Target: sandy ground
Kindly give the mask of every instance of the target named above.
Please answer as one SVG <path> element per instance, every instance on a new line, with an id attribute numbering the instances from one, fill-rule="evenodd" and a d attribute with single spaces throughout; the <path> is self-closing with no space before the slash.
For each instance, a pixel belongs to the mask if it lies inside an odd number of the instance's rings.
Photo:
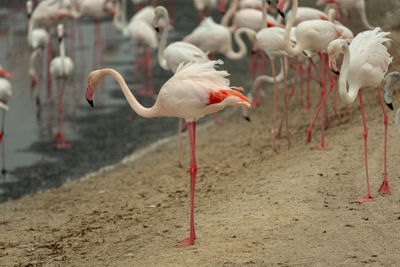
<path id="1" fill-rule="evenodd" d="M 366 193 L 361 112 L 357 101 L 350 108 L 350 113 L 346 114 L 344 105 L 339 104 L 340 115 L 331 117 L 326 135 L 326 150 L 313 149 L 319 142 L 319 124 L 315 126 L 312 144 L 305 145 L 305 132 L 313 113 L 301 113 L 297 91 L 290 107 L 290 127 L 292 135 L 292 148 L 288 151 L 285 138 L 279 140 L 279 152 L 273 153 L 267 152 L 271 145 L 272 96 L 264 97 L 260 107 L 251 111 L 251 123 L 241 119 L 237 110 L 225 124 L 199 129 L 197 136 L 198 173 L 195 210 L 197 237 L 194 247 L 176 248 L 177 243 L 189 235 L 189 174 L 186 168 L 179 168 L 176 163 L 177 153 L 176 139 L 160 146 L 154 151 L 132 162 L 115 166 L 112 170 L 100 172 L 82 181 L 71 182 L 59 188 L 0 205 L 0 266 L 194 266 L 199 265 L 222 266 L 262 265 L 267 266 L 358 266 L 368 264 L 374 266 L 397 266 L 400 261 L 400 168 L 399 137 L 394 128 L 394 112 L 389 111 L 388 160 L 389 181 L 393 194 L 380 196 L 377 192 L 383 178 L 383 151 L 384 129 L 382 110 L 375 89 L 365 89 L 363 94 L 369 131 L 368 142 L 369 170 L 374 201 L 360 205 L 352 202 Z M 318 86 L 314 83 L 313 96 L 314 107 L 319 97 Z M 398 59 L 399 35 L 392 49 L 393 55 Z M 399 97 L 395 94 L 394 107 L 399 107 Z M 188 160 L 189 150 L 187 146 L 184 157 Z M 400 70 L 397 60 L 392 68 Z"/>

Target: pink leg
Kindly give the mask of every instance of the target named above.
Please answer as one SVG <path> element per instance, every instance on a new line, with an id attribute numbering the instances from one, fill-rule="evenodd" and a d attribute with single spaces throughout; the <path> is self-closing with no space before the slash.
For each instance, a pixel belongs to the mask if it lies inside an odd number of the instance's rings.
<path id="1" fill-rule="evenodd" d="M 59 82 L 58 83 L 59 90 L 58 91 L 58 115 L 58 133 L 60 133 L 61 139 L 58 141 L 61 142 L 57 145 L 57 149 L 62 149 L 71 147 L 69 146 L 71 145 L 67 143 L 65 139 L 64 126 L 63 106 L 62 103 L 62 97 L 66 82 L 66 80 L 63 80 L 61 86 L 61 88 Z"/>
<path id="2" fill-rule="evenodd" d="M 259 49 L 258 48 L 256 43 L 253 44 L 252 53 L 252 61 L 251 65 L 252 75 L 252 80 L 253 82 L 256 78 L 257 74 L 258 63 L 258 59 L 257 54 Z"/>
<path id="3" fill-rule="evenodd" d="M 300 83 L 299 87 L 300 95 L 300 103 L 301 105 L 306 107 L 306 105 L 304 101 L 303 84 L 303 75 L 304 71 L 303 69 L 303 65 L 301 61 L 298 62 L 299 66 L 299 71 Z"/>
<path id="4" fill-rule="evenodd" d="M 79 45 L 81 61 L 81 65 L 82 69 L 85 69 L 86 65 L 85 55 L 83 51 L 84 47 L 83 40 L 83 34 L 81 22 L 79 19 L 77 22 L 78 31 Z"/>
<path id="5" fill-rule="evenodd" d="M 50 97 L 51 97 L 52 93 L 51 84 L 51 78 L 50 67 L 50 63 L 52 55 L 52 50 L 51 39 L 50 39 L 48 44 L 47 63 L 47 96 Z M 49 34 L 50 34 L 49 30 L 48 33 Z"/>
<path id="6" fill-rule="evenodd" d="M 71 20 L 69 24 L 70 30 L 70 54 L 73 61 L 74 63 L 75 61 L 75 29 L 75 21 L 73 20 Z"/>
<path id="7" fill-rule="evenodd" d="M 191 193 L 190 195 L 191 199 L 190 214 L 191 212 L 190 219 L 190 234 L 189 238 L 186 239 L 180 242 L 182 243 L 177 247 L 183 247 L 191 245 L 193 245 L 196 237 L 195 233 L 194 214 L 194 204 L 195 184 L 197 171 L 197 167 L 195 155 L 195 138 L 196 126 L 196 122 L 190 122 L 192 123 L 187 123 L 187 126 L 189 130 L 191 145 L 192 157 L 190 169 L 189 169 L 191 177 L 191 190 L 190 188 Z"/>
<path id="8" fill-rule="evenodd" d="M 276 118 L 278 98 L 279 94 L 276 79 L 276 72 L 275 68 L 274 59 L 271 58 L 271 67 L 273 79 L 274 91 L 274 100 L 273 119 L 273 128 L 272 147 L 272 151 L 275 152 L 277 151 L 276 138 L 277 133 L 276 124 Z"/>
<path id="9" fill-rule="evenodd" d="M 381 186 L 380 187 L 378 191 L 379 192 L 382 194 L 386 194 L 386 193 L 390 194 L 391 193 L 390 188 L 388 183 L 387 172 L 387 130 L 388 120 L 388 116 L 385 109 L 385 106 L 382 99 L 381 94 L 379 87 L 377 89 L 380 101 L 384 115 L 385 134 L 384 149 L 384 178 Z"/>
<path id="10" fill-rule="evenodd" d="M 60 123 L 61 119 L 60 119 L 61 117 L 60 112 L 61 114 L 60 107 L 61 107 L 60 102 L 60 91 L 61 91 L 60 87 L 60 83 L 59 79 L 56 79 L 57 90 L 58 98 L 58 123 L 57 130 L 56 134 L 54 138 L 57 142 L 61 142 L 63 138 L 61 132 L 60 128 L 61 124 Z"/>
<path id="11" fill-rule="evenodd" d="M 358 93 L 359 95 L 360 104 L 362 115 L 364 128 L 364 132 L 363 136 L 364 136 L 365 163 L 366 172 L 367 190 L 367 195 L 363 198 L 356 200 L 356 202 L 362 203 L 368 201 L 374 200 L 370 193 L 370 188 L 368 172 L 367 155 L 367 139 L 368 133 L 365 116 L 364 109 L 362 101 L 361 89 Z"/>
<path id="12" fill-rule="evenodd" d="M 304 112 L 309 112 L 311 107 L 310 100 L 310 89 L 311 75 L 311 71 L 312 63 L 311 65 L 312 60 L 313 59 L 309 58 L 309 62 L 307 68 L 307 83 L 306 100 L 306 105 L 305 109 L 301 110 Z"/>

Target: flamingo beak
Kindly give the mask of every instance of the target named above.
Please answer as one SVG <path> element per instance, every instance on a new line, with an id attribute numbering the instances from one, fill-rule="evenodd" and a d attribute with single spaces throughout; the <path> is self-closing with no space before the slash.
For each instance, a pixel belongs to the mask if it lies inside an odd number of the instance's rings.
<path id="1" fill-rule="evenodd" d="M 243 117 L 246 121 L 251 122 L 251 120 L 249 116 L 245 116 L 247 117 Z"/>
<path id="2" fill-rule="evenodd" d="M 2 76 L 6 78 L 11 80 L 13 78 L 12 74 L 11 74 L 7 71 L 4 69 L 0 69 L 0 76 Z"/>
<path id="3" fill-rule="evenodd" d="M 279 1 L 277 5 L 277 10 L 280 15 L 284 18 L 285 18 L 284 10 L 285 0 L 279 0 Z"/>
<path id="4" fill-rule="evenodd" d="M 94 107 L 93 99 L 93 95 L 94 91 L 89 85 L 86 90 L 86 94 L 85 94 L 87 102 L 88 102 L 91 107 Z"/>
<path id="5" fill-rule="evenodd" d="M 392 103 L 387 103 L 385 102 L 386 105 L 392 110 L 393 110 L 393 106 Z"/>
<path id="6" fill-rule="evenodd" d="M 156 32 L 159 33 L 160 30 L 159 27 L 155 27 Z"/>
<path id="7" fill-rule="evenodd" d="M 340 75 L 340 72 L 337 67 L 336 62 L 336 58 L 334 53 L 333 53 L 329 55 L 329 68 L 331 71 L 337 75 Z"/>

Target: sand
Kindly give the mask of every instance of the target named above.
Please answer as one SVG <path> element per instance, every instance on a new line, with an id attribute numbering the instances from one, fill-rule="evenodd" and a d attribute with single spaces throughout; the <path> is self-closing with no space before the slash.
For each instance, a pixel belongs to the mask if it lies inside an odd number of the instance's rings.
<path id="1" fill-rule="evenodd" d="M 319 124 L 315 125 L 311 144 L 305 146 L 305 132 L 314 112 L 302 113 L 297 91 L 290 106 L 290 128 L 292 136 L 292 147 L 288 151 L 284 130 L 277 153 L 271 153 L 271 128 L 272 98 L 270 94 L 262 98 L 260 107 L 250 111 L 251 123 L 240 118 L 240 110 L 229 108 L 233 113 L 224 124 L 200 128 L 197 135 L 197 155 L 198 169 L 195 212 L 197 238 L 194 246 L 179 248 L 174 246 L 189 235 L 189 148 L 185 144 L 184 169 L 177 166 L 177 142 L 175 137 L 134 160 L 119 164 L 78 181 L 68 183 L 61 187 L 0 205 L 0 266 L 231 266 L 253 265 L 258 266 L 359 266 L 369 264 L 373 266 L 397 266 L 400 261 L 400 181 L 399 150 L 400 138 L 394 128 L 395 112 L 389 111 L 388 152 L 388 167 L 391 195 L 380 196 L 377 192 L 383 178 L 383 157 L 384 129 L 382 109 L 375 89 L 364 89 L 363 93 L 368 129 L 369 174 L 374 201 L 362 204 L 354 203 L 356 199 L 364 196 L 366 191 L 361 111 L 357 100 L 350 108 L 349 113 L 339 100 L 338 115 L 329 117 L 325 150 L 312 149 L 320 143 Z M 398 60 L 400 39 L 396 34 L 392 54 Z M 313 83 L 313 111 L 318 101 L 318 85 Z M 394 108 L 400 105 L 398 94 L 394 96 Z M 395 61 L 391 68 L 399 70 L 399 61 Z M 332 97 L 329 101 L 329 111 L 332 112 Z"/>

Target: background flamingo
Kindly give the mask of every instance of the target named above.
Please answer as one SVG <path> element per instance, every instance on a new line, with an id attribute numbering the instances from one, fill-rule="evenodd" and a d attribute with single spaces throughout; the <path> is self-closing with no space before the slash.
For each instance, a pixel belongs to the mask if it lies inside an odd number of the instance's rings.
<path id="1" fill-rule="evenodd" d="M 339 78 L 339 93 L 343 102 L 349 104 L 354 102 L 358 94 L 360 103 L 364 127 L 364 134 L 365 162 L 367 185 L 367 195 L 356 201 L 360 203 L 367 201 L 374 200 L 370 193 L 367 158 L 367 140 L 368 134 L 361 92 L 361 87 L 377 87 L 377 91 L 384 115 L 385 134 L 384 153 L 384 177 L 383 182 L 379 190 L 380 194 L 390 193 L 390 188 L 388 183 L 386 166 L 387 128 L 388 119 L 381 95 L 379 87 L 392 60 L 384 43 L 390 41 L 387 37 L 390 33 L 381 31 L 379 27 L 371 31 L 366 31 L 359 34 L 355 37 L 349 46 L 346 41 L 339 39 L 332 42 L 328 47 L 329 61 L 330 68 L 335 72 L 339 72 L 336 63 L 336 59 L 342 49 L 344 49 L 344 57 L 341 69 L 341 74 Z M 331 90 L 329 90 L 327 94 L 321 102 L 320 110 Z"/>
<path id="2" fill-rule="evenodd" d="M 67 143 L 65 139 L 64 126 L 63 108 L 62 101 L 62 97 L 65 87 L 67 80 L 71 78 L 73 72 L 74 66 L 72 59 L 65 55 L 65 48 L 63 36 L 64 36 L 64 27 L 61 23 L 57 27 L 57 31 L 59 42 L 59 56 L 55 58 L 51 61 L 51 73 L 53 77 L 57 80 L 58 102 L 58 129 L 55 138 L 58 143 L 57 147 L 58 149 L 69 148 L 70 144 Z"/>
<path id="3" fill-rule="evenodd" d="M 250 106 L 248 99 L 238 92 L 229 87 L 229 80 L 225 78 L 228 74 L 226 71 L 218 71 L 213 68 L 217 64 L 222 64 L 222 61 L 211 61 L 203 63 L 193 63 L 185 65 L 181 64 L 177 69 L 175 75 L 164 84 L 160 90 L 155 104 L 150 108 L 146 108 L 139 104 L 127 86 L 123 78 L 119 73 L 112 69 L 105 69 L 94 71 L 89 74 L 86 95 L 88 102 L 93 106 L 93 95 L 95 90 L 102 78 L 106 75 L 112 75 L 119 83 L 124 94 L 132 109 L 141 116 L 146 118 L 161 117 L 176 117 L 185 119 L 188 127 L 190 136 L 192 153 L 190 170 L 191 180 L 191 194 L 190 237 L 182 241 L 179 247 L 193 245 L 196 237 L 195 231 L 194 214 L 194 202 L 195 184 L 197 169 L 195 154 L 195 139 L 196 121 L 200 118 L 208 114 L 217 112 L 227 106 Z M 234 88 L 242 90 L 242 88 Z"/>
<path id="4" fill-rule="evenodd" d="M 9 79 L 12 79 L 12 75 L 0 66 L 0 77 L 4 77 L 5 78 L 0 78 L 0 108 L 3 112 L 2 119 L 2 123 L 0 135 L 0 142 L 2 142 L 2 167 L 1 172 L 4 176 L 6 173 L 5 150 L 5 143 L 3 140 L 4 136 L 5 120 L 6 110 L 7 112 L 9 108 L 7 104 L 12 94 L 12 88 Z"/>

